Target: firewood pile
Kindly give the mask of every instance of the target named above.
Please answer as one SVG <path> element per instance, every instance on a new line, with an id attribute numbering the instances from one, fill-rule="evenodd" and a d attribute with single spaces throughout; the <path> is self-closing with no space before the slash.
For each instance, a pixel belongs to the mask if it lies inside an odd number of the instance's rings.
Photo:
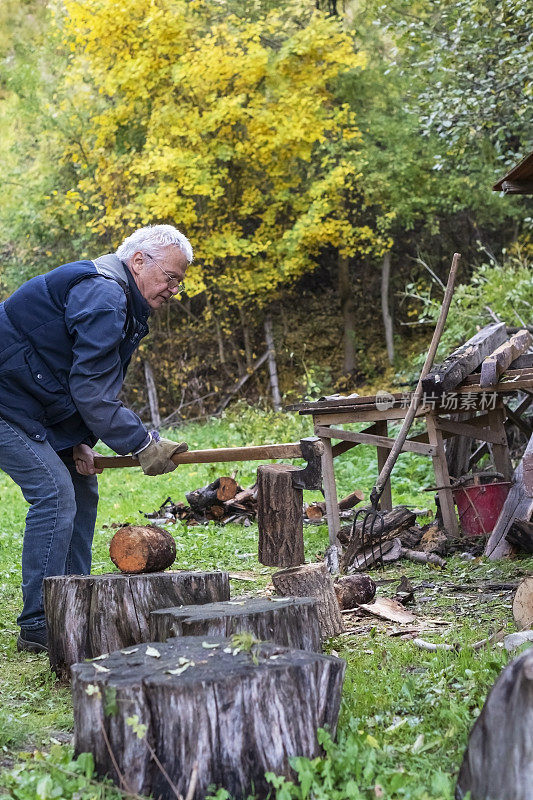
<path id="1" fill-rule="evenodd" d="M 257 508 L 257 490 L 255 485 L 245 489 L 231 476 L 222 476 L 206 486 L 193 490 L 185 495 L 189 505 L 181 501 L 176 503 L 168 496 L 157 511 L 144 515 L 155 524 L 159 525 L 184 521 L 190 526 L 203 524 L 209 521 L 216 521 L 223 525 L 233 522 L 247 526 L 256 518 Z"/>

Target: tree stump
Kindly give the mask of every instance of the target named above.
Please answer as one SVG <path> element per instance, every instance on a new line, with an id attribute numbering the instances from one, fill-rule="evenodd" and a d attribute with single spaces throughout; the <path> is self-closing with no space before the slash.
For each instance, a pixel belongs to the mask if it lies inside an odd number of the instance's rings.
<path id="1" fill-rule="evenodd" d="M 306 564 L 274 573 L 272 577 L 273 584 L 277 592 L 283 596 L 312 597 L 316 598 L 319 623 L 323 638 L 329 638 L 343 632 L 344 628 L 339 606 L 335 592 L 332 579 L 325 564 L 321 563 Z"/>
<path id="2" fill-rule="evenodd" d="M 293 488 L 291 473 L 299 468 L 292 465 L 280 464 L 258 466 L 257 475 L 257 516 L 259 535 L 258 558 L 261 563 L 268 566 L 289 567 L 304 563 L 303 516 L 303 490 Z"/>
<path id="3" fill-rule="evenodd" d="M 109 774 L 128 793 L 150 795 L 159 800 L 175 800 L 177 795 L 203 800 L 210 784 L 225 788 L 232 797 L 243 798 L 252 793 L 264 797 L 269 789 L 264 776 L 266 770 L 294 778 L 288 759 L 294 756 L 317 757 L 320 751 L 315 732 L 327 724 L 334 734 L 338 715 L 345 664 L 341 659 L 266 643 L 257 645 L 251 652 L 237 651 L 230 639 L 189 637 L 145 645 L 108 655 L 99 661 L 77 664 L 72 667 L 75 745 L 75 753 L 92 752 L 99 775 Z M 197 764 L 197 779 L 193 791 L 188 790 Z"/>
<path id="4" fill-rule="evenodd" d="M 227 637 L 237 633 L 248 632 L 261 641 L 269 641 L 292 648 L 321 652 L 321 637 L 315 598 L 289 598 L 285 599 L 253 598 L 248 600 L 213 603 L 197 606 L 189 606 L 156 610 L 151 613 L 149 623 L 151 640 L 164 641 L 170 637 L 197 636 L 216 636 Z"/>
<path id="5" fill-rule="evenodd" d="M 141 526 L 127 525 L 117 530 L 110 543 L 109 550 L 111 561 L 124 573 L 146 573 L 160 571 L 169 567 L 174 563 L 176 556 L 176 545 L 173 537 L 169 532 L 155 525 Z"/>
<path id="6" fill-rule="evenodd" d="M 491 691 L 480 715 L 473 726 L 458 778 L 455 796 L 460 800 L 470 791 L 472 800 L 531 800 L 533 783 L 533 649 L 529 649 L 505 667 Z"/>
<path id="7" fill-rule="evenodd" d="M 200 604 L 228 600 L 230 596 L 228 573 L 224 572 L 199 572 L 177 571 L 139 575 L 109 574 L 85 576 L 60 576 L 45 579 L 43 587 L 51 667 L 59 677 L 69 677 L 71 664 L 141 642 L 149 640 L 149 613 L 156 609 L 179 605 Z"/>

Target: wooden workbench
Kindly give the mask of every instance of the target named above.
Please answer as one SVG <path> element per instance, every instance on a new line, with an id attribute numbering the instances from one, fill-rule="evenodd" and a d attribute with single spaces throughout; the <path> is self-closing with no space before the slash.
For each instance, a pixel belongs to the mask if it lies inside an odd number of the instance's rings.
<path id="1" fill-rule="evenodd" d="M 432 458 L 443 523 L 450 536 L 458 535 L 458 521 L 454 505 L 444 447 L 444 440 L 454 436 L 465 436 L 490 444 L 495 469 L 510 481 L 512 470 L 504 425 L 507 415 L 504 397 L 520 391 L 526 391 L 533 401 L 533 368 L 507 372 L 500 382 L 489 390 L 480 387 L 478 374 L 469 375 L 454 391 L 439 397 L 425 395 L 416 416 L 424 420 L 426 430 L 407 439 L 401 452 L 411 452 Z M 389 436 L 388 423 L 402 420 L 406 415 L 410 401 L 410 393 L 382 393 L 374 396 L 333 397 L 291 406 L 288 410 L 298 411 L 301 415 L 312 415 L 315 433 L 324 443 L 323 466 L 323 478 L 330 543 L 336 543 L 340 527 L 340 522 L 334 471 L 334 458 L 359 444 L 376 446 L 378 470 L 382 467 L 395 440 Z M 381 506 L 384 510 L 392 508 L 391 486 L 389 481 L 382 496 Z M 346 430 L 339 426 L 364 422 L 372 424 L 358 432 Z M 461 414 L 461 422 L 450 419 L 455 414 Z"/>

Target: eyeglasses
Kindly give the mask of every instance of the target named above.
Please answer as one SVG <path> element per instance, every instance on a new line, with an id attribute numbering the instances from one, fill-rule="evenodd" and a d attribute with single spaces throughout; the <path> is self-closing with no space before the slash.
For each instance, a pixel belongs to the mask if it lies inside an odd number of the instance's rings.
<path id="1" fill-rule="evenodd" d="M 147 253 L 146 254 L 167 277 L 167 281 L 168 287 L 173 293 L 177 293 L 182 294 L 185 290 L 185 284 L 176 277 L 166 272 L 155 259 L 154 257 Z"/>

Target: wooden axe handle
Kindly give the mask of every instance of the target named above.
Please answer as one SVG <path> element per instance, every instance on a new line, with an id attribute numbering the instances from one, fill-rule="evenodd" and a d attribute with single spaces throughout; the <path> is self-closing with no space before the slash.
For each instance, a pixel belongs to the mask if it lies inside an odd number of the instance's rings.
<path id="1" fill-rule="evenodd" d="M 281 458 L 303 458 L 300 442 L 278 444 L 202 450 L 193 450 L 173 456 L 172 460 L 176 465 L 185 464 L 228 462 L 264 460 L 269 460 Z M 94 460 L 95 467 L 99 469 L 131 467 L 140 466 L 137 456 L 96 456 Z"/>

